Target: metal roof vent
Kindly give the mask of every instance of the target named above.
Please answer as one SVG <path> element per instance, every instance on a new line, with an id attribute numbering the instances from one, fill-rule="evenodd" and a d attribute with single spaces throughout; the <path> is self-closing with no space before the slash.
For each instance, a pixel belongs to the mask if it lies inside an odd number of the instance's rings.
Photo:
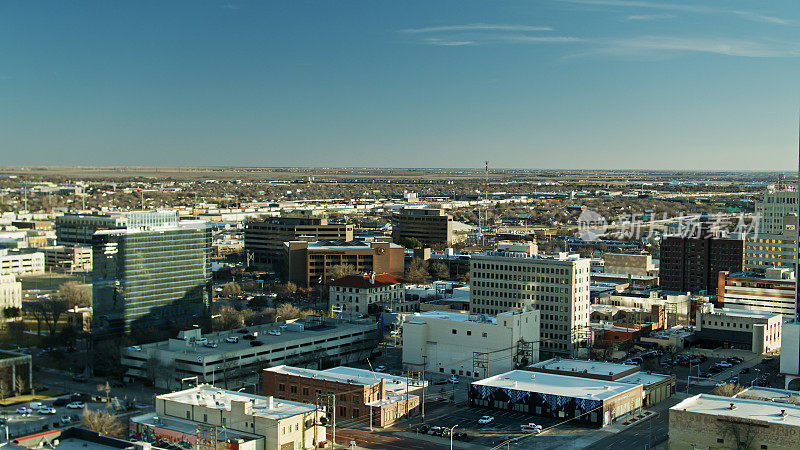
<path id="1" fill-rule="evenodd" d="M 736 407 L 734 403 L 730 403 L 729 409 L 732 410 L 736 409 Z"/>

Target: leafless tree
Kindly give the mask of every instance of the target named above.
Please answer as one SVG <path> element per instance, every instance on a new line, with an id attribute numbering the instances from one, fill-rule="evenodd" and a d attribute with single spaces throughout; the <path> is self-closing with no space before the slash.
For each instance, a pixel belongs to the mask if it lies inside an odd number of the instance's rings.
<path id="1" fill-rule="evenodd" d="M 288 320 L 297 318 L 301 317 L 302 311 L 297 307 L 289 303 L 282 303 L 277 307 L 275 315 L 276 319 L 279 318 L 284 320 Z"/>
<path id="2" fill-rule="evenodd" d="M 338 264 L 340 265 L 335 265 L 331 267 L 328 271 L 329 275 L 334 280 L 341 278 L 345 276 L 355 274 L 356 270 L 354 266 L 350 264 Z"/>
<path id="3" fill-rule="evenodd" d="M 233 281 L 224 285 L 222 292 L 223 296 L 228 297 L 232 297 L 240 295 L 242 291 L 240 285 Z"/>
<path id="4" fill-rule="evenodd" d="M 727 383 L 722 385 L 718 386 L 713 389 L 712 394 L 721 396 L 732 397 L 745 389 L 745 388 L 735 383 Z"/>
<path id="5" fill-rule="evenodd" d="M 733 439 L 732 446 L 738 450 L 749 450 L 752 446 L 756 438 L 760 433 L 760 425 L 748 419 L 741 418 L 739 419 L 719 419 L 718 424 L 719 431 L 724 440 Z"/>
<path id="6" fill-rule="evenodd" d="M 245 318 L 243 313 L 228 305 L 222 305 L 219 309 L 217 317 L 214 320 L 214 330 L 228 330 L 244 326 Z"/>
<path id="7" fill-rule="evenodd" d="M 100 410 L 89 410 L 88 408 L 83 410 L 82 419 L 82 424 L 84 428 L 98 433 L 104 436 L 122 438 L 125 428 L 121 421 L 118 420 L 116 415 Z"/>
<path id="8" fill-rule="evenodd" d="M 428 263 L 420 258 L 415 258 L 409 265 L 404 278 L 410 282 L 410 283 L 419 284 L 425 283 L 428 279 L 429 275 L 428 270 Z"/>
<path id="9" fill-rule="evenodd" d="M 57 294 L 58 298 L 67 303 L 67 308 L 71 309 L 77 307 L 89 307 L 92 303 L 92 298 L 91 287 L 87 286 L 83 286 L 74 281 L 70 281 L 61 285 Z"/>

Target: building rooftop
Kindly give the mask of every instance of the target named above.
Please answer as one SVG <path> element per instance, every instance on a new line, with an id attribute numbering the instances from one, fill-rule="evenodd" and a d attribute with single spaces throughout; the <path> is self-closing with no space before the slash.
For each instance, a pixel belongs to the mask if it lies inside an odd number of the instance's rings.
<path id="1" fill-rule="evenodd" d="M 135 417 L 131 417 L 130 421 L 136 423 L 163 428 L 189 435 L 197 435 L 198 423 L 187 420 L 182 420 L 171 417 L 158 416 L 155 412 L 149 412 Z M 264 439 L 264 437 L 238 431 L 226 429 L 225 436 L 230 440 L 241 440 L 245 442 Z"/>
<path id="2" fill-rule="evenodd" d="M 752 310 L 733 308 L 721 308 L 715 307 L 711 312 L 702 312 L 705 314 L 721 315 L 733 317 L 739 317 L 757 319 L 769 319 L 773 317 L 782 317 L 782 314 L 778 313 L 774 313 L 767 311 Z"/>
<path id="3" fill-rule="evenodd" d="M 432 319 L 465 322 L 469 321 L 478 323 L 497 324 L 497 319 L 495 316 L 491 316 L 484 314 L 475 314 L 450 311 L 426 311 L 428 312 L 415 313 L 407 316 L 405 320 L 406 323 L 424 323 L 425 319 Z"/>
<path id="4" fill-rule="evenodd" d="M 779 403 L 786 403 L 790 401 L 800 401 L 800 392 L 783 389 L 779 389 L 764 387 L 752 386 L 734 395 L 739 398 L 752 398 Z"/>
<path id="5" fill-rule="evenodd" d="M 327 285 L 331 286 L 346 287 L 364 289 L 391 286 L 403 283 L 405 280 L 390 274 L 384 273 L 382 274 L 375 274 L 373 277 L 367 274 L 359 275 L 350 275 L 334 280 Z"/>
<path id="6" fill-rule="evenodd" d="M 672 375 L 660 374 L 645 372 L 637 372 L 630 375 L 615 380 L 616 382 L 647 386 L 658 383 L 673 377 Z"/>
<path id="7" fill-rule="evenodd" d="M 471 384 L 476 385 L 510 388 L 517 390 L 557 395 L 567 397 L 591 400 L 605 400 L 636 388 L 633 384 L 596 379 L 521 370 L 512 370 Z"/>
<path id="8" fill-rule="evenodd" d="M 706 394 L 700 394 L 684 400 L 671 408 L 671 410 L 681 410 L 695 413 L 745 419 L 792 426 L 800 426 L 800 406 L 791 405 L 782 403 L 775 403 L 768 401 L 718 396 Z M 735 409 L 730 409 L 732 403 Z"/>
<path id="9" fill-rule="evenodd" d="M 528 366 L 529 368 L 584 373 L 607 376 L 610 375 L 617 375 L 631 370 L 635 368 L 634 366 L 607 362 L 573 359 L 569 359 L 553 358 Z"/>
<path id="10" fill-rule="evenodd" d="M 238 401 L 252 404 L 251 415 L 275 420 L 286 418 L 315 411 L 315 405 L 280 399 L 272 399 L 272 406 L 269 405 L 269 398 L 256 395 L 221 389 L 208 385 L 202 384 L 194 388 L 157 396 L 156 400 L 164 400 L 221 410 L 231 410 L 231 402 Z"/>

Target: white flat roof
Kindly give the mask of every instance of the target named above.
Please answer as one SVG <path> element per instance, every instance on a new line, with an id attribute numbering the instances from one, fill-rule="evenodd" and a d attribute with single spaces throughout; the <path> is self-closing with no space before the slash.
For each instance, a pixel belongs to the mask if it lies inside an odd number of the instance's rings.
<path id="1" fill-rule="evenodd" d="M 514 370 L 472 383 L 474 385 L 480 385 L 509 388 L 522 391 L 550 394 L 573 398 L 593 400 L 606 400 L 636 388 L 633 384 L 563 375 L 518 370 Z"/>
<path id="2" fill-rule="evenodd" d="M 735 308 L 714 308 L 713 313 L 705 313 L 703 314 L 716 315 L 723 315 L 735 317 L 759 318 L 768 319 L 774 317 L 782 317 L 782 314 L 765 311 L 741 309 Z"/>
<path id="3" fill-rule="evenodd" d="M 470 321 L 477 323 L 487 323 L 496 324 L 498 319 L 494 316 L 491 316 L 478 314 L 466 313 L 451 311 L 426 311 L 428 312 L 415 313 L 406 317 L 406 322 L 420 322 L 426 319 L 433 319 L 455 321 L 465 322 Z M 477 316 L 485 317 L 488 321 L 486 322 L 482 322 L 475 320 Z M 473 320 L 469 320 L 471 316 Z"/>
<path id="4" fill-rule="evenodd" d="M 586 371 L 586 373 L 597 375 L 616 375 L 630 370 L 636 368 L 635 366 L 605 362 L 585 360 L 553 358 L 528 366 L 530 367 L 551 370 L 555 370 L 578 373 Z"/>
<path id="5" fill-rule="evenodd" d="M 614 380 L 621 383 L 627 383 L 647 386 L 663 381 L 672 377 L 671 375 L 657 374 L 645 372 L 637 372 L 630 375 Z"/>
<path id="6" fill-rule="evenodd" d="M 187 404 L 221 410 L 231 410 L 231 401 L 252 402 L 252 415 L 263 417 L 275 420 L 282 419 L 314 411 L 315 405 L 275 398 L 273 402 L 273 408 L 268 407 L 266 397 L 216 388 L 210 385 L 201 385 L 194 388 L 157 396 L 157 398 Z"/>
<path id="7" fill-rule="evenodd" d="M 671 408 L 671 410 L 685 411 L 709 415 L 748 419 L 765 422 L 793 426 L 800 426 L 800 406 L 781 403 L 775 403 L 768 401 L 718 396 L 706 394 L 700 394 L 684 400 Z M 782 410 L 787 414 L 783 418 L 780 414 Z M 730 409 L 731 402 L 735 405 L 735 409 Z"/>

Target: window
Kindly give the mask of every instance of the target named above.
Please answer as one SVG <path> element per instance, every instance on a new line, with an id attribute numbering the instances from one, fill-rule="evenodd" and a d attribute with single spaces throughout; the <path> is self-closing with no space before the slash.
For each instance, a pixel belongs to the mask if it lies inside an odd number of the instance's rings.
<path id="1" fill-rule="evenodd" d="M 208 421 L 207 414 L 203 414 L 203 422 L 207 422 Z"/>
<path id="2" fill-rule="evenodd" d="M 486 338 L 487 337 L 487 333 L 485 332 L 483 332 L 482 335 L 483 338 Z"/>
<path id="3" fill-rule="evenodd" d="M 305 396 L 308 396 L 309 394 L 309 389 L 306 387 L 305 386 L 302 390 L 302 394 Z"/>
<path id="4" fill-rule="evenodd" d="M 186 418 L 189 419 L 190 419 L 190 413 L 191 415 L 190 411 L 186 411 Z"/>
<path id="5" fill-rule="evenodd" d="M 456 329 L 452 329 L 452 334 L 455 334 L 453 335 L 457 334 L 457 330 Z"/>
<path id="6" fill-rule="evenodd" d="M 471 330 L 467 330 L 466 333 L 468 336 L 471 336 Z"/>
<path id="7" fill-rule="evenodd" d="M 279 384 L 278 389 L 278 390 L 282 392 L 285 391 L 285 384 Z"/>

